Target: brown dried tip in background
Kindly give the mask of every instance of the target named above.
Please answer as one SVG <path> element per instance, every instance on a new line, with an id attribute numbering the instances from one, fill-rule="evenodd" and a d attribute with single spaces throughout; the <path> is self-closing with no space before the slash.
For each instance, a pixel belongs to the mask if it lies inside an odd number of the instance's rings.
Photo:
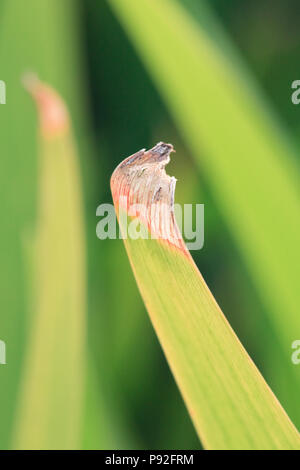
<path id="1" fill-rule="evenodd" d="M 129 216 L 136 217 L 148 228 L 152 238 L 164 240 L 170 244 L 186 251 L 186 248 L 180 232 L 175 220 L 174 211 L 174 197 L 175 193 L 176 179 L 166 174 L 165 167 L 170 162 L 170 153 L 175 151 L 172 145 L 161 142 L 148 151 L 143 149 L 127 158 L 117 166 L 111 178 L 111 187 L 114 203 L 117 209 L 123 209 Z"/>
<path id="2" fill-rule="evenodd" d="M 53 138 L 62 134 L 69 129 L 69 114 L 63 101 L 56 91 L 46 84 L 40 81 L 38 77 L 34 74 L 30 73 L 24 76 L 22 80 L 25 88 L 31 95 L 35 101 L 38 111 L 41 131 L 44 137 L 49 138 Z"/>

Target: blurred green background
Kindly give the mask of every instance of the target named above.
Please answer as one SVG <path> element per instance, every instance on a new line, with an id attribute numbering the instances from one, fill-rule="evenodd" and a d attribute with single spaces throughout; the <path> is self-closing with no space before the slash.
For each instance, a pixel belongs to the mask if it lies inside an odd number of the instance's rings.
<path id="1" fill-rule="evenodd" d="M 199 448 L 199 442 L 163 355 L 136 286 L 123 245 L 122 240 L 99 240 L 96 236 L 96 209 L 100 203 L 111 202 L 109 179 L 116 165 L 124 158 L 142 148 L 149 148 L 159 141 L 171 142 L 177 151 L 166 171 L 177 178 L 176 203 L 205 203 L 205 244 L 203 250 L 191 253 L 220 306 L 240 339 L 296 425 L 300 426 L 299 403 L 299 367 L 290 363 L 291 343 L 282 341 L 262 292 L 258 289 L 223 207 L 215 193 L 212 174 L 203 163 L 206 146 L 199 148 L 199 165 L 162 91 L 145 65 L 142 49 L 137 50 L 127 29 L 116 13 L 118 3 L 102 0 L 0 0 L 0 77 L 7 85 L 7 105 L 0 105 L 0 124 L 2 225 L 1 229 L 0 338 L 7 344 L 7 365 L 0 366 L 0 448 L 11 448 L 21 381 L 30 334 L 32 316 L 30 250 L 36 222 L 38 177 L 37 117 L 33 104 L 21 84 L 21 76 L 28 70 L 36 72 L 41 79 L 55 88 L 67 103 L 73 122 L 75 139 L 78 147 L 83 188 L 85 229 L 87 248 L 87 379 L 84 401 L 80 448 L 179 449 Z M 299 155 L 300 108 L 291 103 L 291 83 L 299 78 L 300 6 L 298 1 L 263 0 L 248 2 L 214 0 L 209 7 L 198 0 L 176 0 L 200 30 L 205 31 L 225 57 L 231 57 L 242 80 L 254 87 L 268 113 L 273 115 L 275 134 L 279 122 L 283 141 L 288 141 L 294 155 Z M 267 197 L 273 198 L 272 173 L 264 177 Z M 221 107 L 216 112 L 224 124 L 231 121 Z M 199 116 L 205 117 L 208 111 L 202 103 L 198 103 Z M 300 339 L 300 322 L 291 339 Z M 296 261 L 298 245 L 290 246 Z M 274 257 L 286 247 L 277 246 Z M 287 312 L 282 311 L 282 317 L 289 321 Z M 287 164 L 299 168 L 296 160 Z M 196 85 L 206 87 L 200 80 Z M 295 266 L 290 266 L 294 277 Z M 254 181 L 253 198 L 256 190 Z"/>

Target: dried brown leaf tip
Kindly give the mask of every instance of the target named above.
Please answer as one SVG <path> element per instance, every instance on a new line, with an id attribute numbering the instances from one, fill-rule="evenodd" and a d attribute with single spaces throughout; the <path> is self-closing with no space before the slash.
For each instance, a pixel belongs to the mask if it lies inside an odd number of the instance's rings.
<path id="1" fill-rule="evenodd" d="M 172 145 L 161 142 L 148 151 L 143 149 L 125 159 L 115 170 L 111 179 L 111 187 L 114 203 L 120 220 L 120 209 L 126 212 L 128 216 L 138 219 L 147 229 L 149 234 L 149 238 L 163 240 L 169 244 L 182 250 L 187 251 L 180 232 L 175 220 L 174 209 L 174 197 L 175 193 L 176 179 L 166 174 L 165 167 L 170 162 L 170 155 L 174 150 Z"/>
<path id="2" fill-rule="evenodd" d="M 28 74 L 23 77 L 23 83 L 28 92 L 31 94 L 37 106 L 39 117 L 41 131 L 44 137 L 51 138 L 64 134 L 69 129 L 69 117 L 67 109 L 63 101 L 56 91 L 46 84 L 40 81 L 36 75 L 32 74 Z"/>

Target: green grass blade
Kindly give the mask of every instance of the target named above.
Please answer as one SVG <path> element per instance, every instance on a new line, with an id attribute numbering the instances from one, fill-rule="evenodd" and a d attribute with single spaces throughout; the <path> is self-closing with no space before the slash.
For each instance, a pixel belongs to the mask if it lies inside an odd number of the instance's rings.
<path id="1" fill-rule="evenodd" d="M 29 69 L 33 69 L 64 96 L 68 104 L 76 128 L 84 129 L 80 122 L 87 120 L 83 104 L 85 88 L 81 78 L 83 68 L 80 59 L 78 16 L 78 3 L 71 0 L 28 0 L 24 3 L 17 0 L 2 0 L 0 7 L 0 48 L 1 80 L 5 80 L 7 87 L 7 103 L 0 106 L 0 138 L 1 146 L 0 179 L 2 225 L 0 238 L 3 249 L 1 254 L 0 337 L 7 344 L 7 365 L 0 368 L 1 397 L 0 404 L 1 425 L 0 430 L 0 449 L 10 448 L 17 395 L 24 358 L 24 351 L 29 323 L 32 317 L 31 299 L 28 295 L 28 272 L 27 253 L 24 253 L 24 241 L 31 245 L 32 230 L 36 217 L 37 152 L 35 131 L 36 127 L 35 113 L 32 104 L 20 83 L 20 77 Z"/>
<path id="2" fill-rule="evenodd" d="M 161 143 L 148 152 L 141 151 L 125 160 L 116 168 L 111 181 L 112 193 L 127 251 L 139 288 L 157 334 L 195 426 L 204 445 L 209 449 L 300 449 L 300 436 L 283 409 L 240 343 L 218 306 L 186 248 L 174 220 L 173 208 L 175 180 L 166 175 L 164 167 L 168 162 L 172 146 Z M 140 234 L 148 236 L 144 239 Z"/>
<path id="3" fill-rule="evenodd" d="M 247 264 L 257 288 L 269 312 L 269 317 L 276 330 L 284 351 L 286 368 L 293 368 L 290 358 L 291 345 L 299 330 L 299 314 L 300 292 L 298 285 L 300 264 L 298 245 L 299 221 L 299 196 L 297 176 L 296 157 L 292 148 L 275 121 L 248 81 L 244 79 L 244 72 L 238 73 L 237 63 L 226 58 L 204 30 L 198 26 L 177 1 L 163 0 L 156 2 L 145 0 L 110 0 L 110 4 L 131 38 L 154 81 L 164 98 L 179 129 L 182 133 L 195 158 L 205 171 L 214 193 Z"/>
<path id="4" fill-rule="evenodd" d="M 80 433 L 84 379 L 85 343 L 85 268 L 85 251 L 83 229 L 81 192 L 78 164 L 67 111 L 61 100 L 52 89 L 31 78 L 29 84 L 30 89 L 38 105 L 40 121 L 39 206 L 35 256 L 35 311 L 32 320 L 31 336 L 24 367 L 24 375 L 20 390 L 20 403 L 17 415 L 14 447 L 22 449 L 72 449 L 80 446 Z"/>

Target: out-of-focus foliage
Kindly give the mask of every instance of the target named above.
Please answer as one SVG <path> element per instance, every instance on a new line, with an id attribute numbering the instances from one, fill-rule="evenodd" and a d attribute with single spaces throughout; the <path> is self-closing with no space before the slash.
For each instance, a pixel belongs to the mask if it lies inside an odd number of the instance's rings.
<path id="1" fill-rule="evenodd" d="M 198 440 L 160 349 L 136 288 L 121 240 L 98 240 L 95 234 L 97 205 L 110 201 L 109 178 L 118 161 L 140 148 L 150 147 L 159 140 L 172 141 L 181 157 L 169 165 L 169 173 L 178 177 L 177 202 L 205 202 L 205 247 L 194 257 L 223 310 L 249 352 L 287 409 L 297 410 L 299 392 L 290 374 L 299 375 L 300 369 L 289 362 L 290 344 L 282 346 L 268 316 L 268 309 L 256 291 L 243 263 L 234 238 L 229 232 L 203 167 L 196 167 L 154 85 L 112 10 L 109 1 L 79 0 L 2 0 L 0 7 L 0 78 L 7 84 L 7 105 L 0 105 L 0 116 L 1 251 L 0 339 L 7 344 L 7 366 L 0 365 L 1 400 L 0 448 L 10 447 L 20 379 L 30 335 L 29 326 L 34 314 L 30 293 L 32 239 L 37 216 L 37 164 L 36 119 L 34 109 L 19 80 L 25 71 L 32 70 L 58 90 L 69 107 L 79 148 L 83 182 L 87 247 L 88 299 L 88 375 L 86 395 L 86 411 L 82 433 L 83 447 L 88 448 L 196 448 Z M 297 1 L 261 0 L 246 2 L 216 0 L 212 13 L 199 8 L 199 0 L 185 0 L 181 2 L 216 43 L 228 54 L 231 46 L 224 38 L 222 29 L 217 31 L 215 18 L 219 18 L 268 98 L 298 141 L 299 107 L 292 105 L 290 98 L 290 83 L 299 77 L 299 6 Z M 219 108 L 219 119 L 229 120 Z M 268 192 L 269 177 L 264 183 Z"/>
<path id="2" fill-rule="evenodd" d="M 7 345 L 7 366 L 0 369 L 1 388 L 0 412 L 1 416 L 0 439 L 0 448 L 8 448 L 10 441 L 13 419 L 15 415 L 20 374 L 23 364 L 25 348 L 24 340 L 28 338 L 27 326 L 33 315 L 30 294 L 31 267 L 30 262 L 33 239 L 33 229 L 36 215 L 37 161 L 37 124 L 33 106 L 21 82 L 21 78 L 28 70 L 33 69 L 57 88 L 67 100 L 75 104 L 71 106 L 72 117 L 78 115 L 79 91 L 80 86 L 79 69 L 76 64 L 74 50 L 77 51 L 77 31 L 72 2 L 65 2 L 31 0 L 27 3 L 6 0 L 1 2 L 0 45 L 1 79 L 7 83 L 7 103 L 0 108 L 1 171 L 2 217 L 1 242 L 1 334 Z M 73 80 L 74 75 L 79 80 Z M 66 43 L 65 37 L 69 38 Z"/>
<path id="3" fill-rule="evenodd" d="M 33 273 L 33 313 L 30 319 L 29 328 L 30 332 L 20 387 L 13 445 L 20 449 L 77 449 L 81 447 L 81 433 L 86 375 L 86 267 L 81 180 L 79 174 L 78 159 L 69 116 L 65 104 L 57 93 L 50 87 L 40 82 L 36 76 L 27 77 L 27 87 L 36 102 L 40 123 L 39 127 L 38 218 L 32 253 Z"/>

